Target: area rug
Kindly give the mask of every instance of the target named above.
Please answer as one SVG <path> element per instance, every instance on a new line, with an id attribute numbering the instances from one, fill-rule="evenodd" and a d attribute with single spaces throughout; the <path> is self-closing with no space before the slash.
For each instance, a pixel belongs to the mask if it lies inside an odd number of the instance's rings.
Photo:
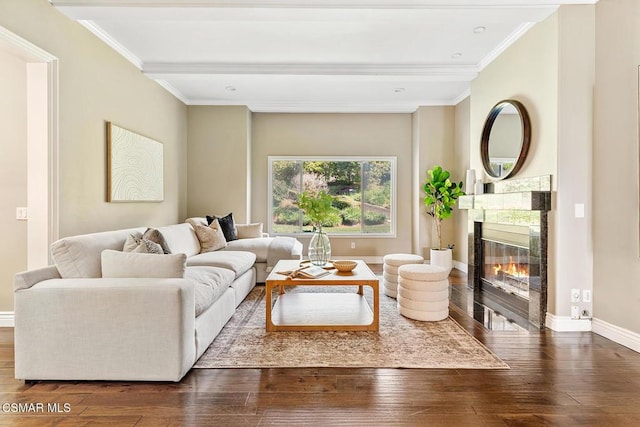
<path id="1" fill-rule="evenodd" d="M 239 307 L 232 318 L 194 366 L 196 368 L 338 367 L 391 368 L 485 369 L 508 369 L 510 367 L 450 318 L 437 322 L 419 322 L 401 316 L 396 310 L 396 300 L 380 294 L 380 332 L 355 331 L 265 332 L 265 286 L 256 286 Z M 301 292 L 315 289 L 311 287 L 288 287 L 286 292 Z M 336 291 L 348 291 L 355 292 L 355 288 L 338 287 Z M 369 290 L 368 301 L 372 298 L 370 288 L 364 288 Z"/>

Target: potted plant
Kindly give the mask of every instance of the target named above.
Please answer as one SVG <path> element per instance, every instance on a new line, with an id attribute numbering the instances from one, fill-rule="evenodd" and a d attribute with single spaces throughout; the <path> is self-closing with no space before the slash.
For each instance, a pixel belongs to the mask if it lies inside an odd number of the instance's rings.
<path id="1" fill-rule="evenodd" d="M 304 191 L 298 195 L 298 206 L 310 219 L 314 228 L 314 233 L 310 242 L 308 252 L 309 258 L 312 264 L 320 266 L 324 266 L 331 257 L 331 246 L 327 235 L 322 230 L 322 225 L 331 219 L 332 215 L 336 214 L 338 210 L 332 206 L 334 198 L 323 190 L 318 193 L 311 193 Z"/>
<path id="2" fill-rule="evenodd" d="M 426 195 L 424 202 L 427 214 L 434 218 L 436 228 L 437 240 L 437 248 L 431 248 L 430 255 L 430 263 L 436 265 L 440 265 L 446 268 L 450 271 L 452 268 L 452 255 L 451 250 L 454 246 L 449 244 L 447 248 L 442 248 L 441 237 L 441 224 L 443 220 L 450 217 L 457 198 L 465 194 L 462 190 L 463 185 L 462 181 L 455 183 L 450 180 L 450 172 L 443 170 L 441 166 L 435 166 L 427 172 L 427 178 L 424 185 L 424 191 Z"/>

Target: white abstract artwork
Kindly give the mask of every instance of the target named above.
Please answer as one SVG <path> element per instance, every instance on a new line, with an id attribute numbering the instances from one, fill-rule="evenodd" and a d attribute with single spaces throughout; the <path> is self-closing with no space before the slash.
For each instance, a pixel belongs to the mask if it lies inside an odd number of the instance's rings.
<path id="1" fill-rule="evenodd" d="M 163 144 L 154 140 L 107 122 L 108 162 L 108 202 L 160 202 L 164 200 L 163 165 Z"/>

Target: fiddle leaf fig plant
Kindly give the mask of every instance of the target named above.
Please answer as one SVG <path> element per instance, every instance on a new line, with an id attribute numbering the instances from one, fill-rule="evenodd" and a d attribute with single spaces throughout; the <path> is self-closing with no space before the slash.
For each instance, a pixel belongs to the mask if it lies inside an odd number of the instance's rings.
<path id="1" fill-rule="evenodd" d="M 338 211 L 332 204 L 334 198 L 325 191 L 324 190 L 317 193 L 312 193 L 305 191 L 297 195 L 298 199 L 298 205 L 311 220 L 317 230 L 321 232 L 322 224 L 328 221 L 333 214 Z"/>
<path id="2" fill-rule="evenodd" d="M 441 224 L 444 219 L 451 217 L 452 211 L 457 199 L 466 193 L 462 189 L 463 185 L 462 181 L 455 183 L 450 180 L 450 172 L 445 170 L 440 166 L 435 166 L 427 172 L 427 177 L 424 186 L 424 191 L 426 195 L 424 202 L 427 214 L 434 218 L 436 226 L 438 249 L 442 249 L 441 240 Z"/>

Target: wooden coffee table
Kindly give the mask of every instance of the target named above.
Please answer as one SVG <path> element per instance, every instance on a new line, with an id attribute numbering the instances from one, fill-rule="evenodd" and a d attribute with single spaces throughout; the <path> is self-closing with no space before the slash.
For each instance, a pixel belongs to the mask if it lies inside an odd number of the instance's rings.
<path id="1" fill-rule="evenodd" d="M 300 262 L 296 260 L 280 260 L 266 279 L 266 330 L 270 332 L 275 331 L 305 331 L 328 330 L 339 331 L 352 330 L 379 331 L 379 281 L 363 260 L 357 260 L 357 267 L 350 273 L 342 273 L 332 269 L 330 274 L 316 279 L 289 278 L 276 272 L 293 270 L 299 268 Z M 286 293 L 284 289 L 288 286 L 357 286 L 357 292 L 306 292 Z M 368 285 L 373 291 L 373 307 L 370 307 L 364 296 L 363 287 Z M 279 292 L 274 304 L 272 300 L 272 294 L 276 286 Z"/>

